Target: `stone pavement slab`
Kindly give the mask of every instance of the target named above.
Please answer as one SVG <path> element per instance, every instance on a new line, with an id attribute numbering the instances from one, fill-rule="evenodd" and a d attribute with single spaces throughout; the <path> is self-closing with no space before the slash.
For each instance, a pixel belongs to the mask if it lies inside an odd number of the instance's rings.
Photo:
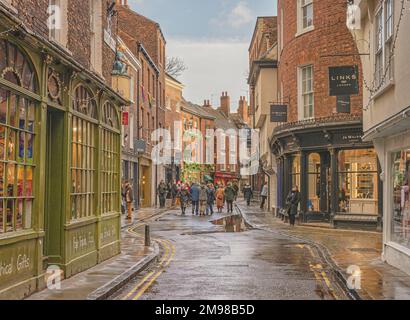
<path id="1" fill-rule="evenodd" d="M 143 234 L 138 237 L 127 232 L 128 228 L 154 216 L 158 214 L 165 214 L 166 210 L 161 209 L 143 209 L 138 211 L 134 212 L 134 221 L 130 223 L 122 216 L 122 233 L 121 254 L 110 259 L 68 279 L 62 281 L 60 290 L 54 290 L 46 289 L 40 292 L 34 294 L 27 298 L 27 300 L 83 300 L 90 299 L 89 295 L 94 294 L 91 299 L 97 299 L 96 293 L 106 295 L 110 290 L 109 286 L 118 287 L 122 281 L 126 281 L 127 277 L 131 277 L 140 271 L 138 268 L 143 269 L 148 264 L 156 259 L 159 253 L 157 246 L 145 247 Z"/>
<path id="2" fill-rule="evenodd" d="M 350 266 L 358 266 L 361 271 L 361 290 L 356 290 L 362 299 L 369 299 L 382 300 L 386 299 L 405 300 L 410 300 L 410 276 L 403 272 L 385 263 L 381 260 L 382 250 L 382 233 L 374 232 L 351 230 L 343 230 L 326 228 L 302 226 L 297 226 L 292 228 L 277 218 L 270 212 L 265 212 L 255 205 L 248 206 L 241 202 L 238 206 L 251 224 L 259 228 L 263 228 L 278 232 L 295 236 L 312 241 L 326 247 L 332 259 L 342 270 L 346 279 L 349 277 L 347 270 Z"/>

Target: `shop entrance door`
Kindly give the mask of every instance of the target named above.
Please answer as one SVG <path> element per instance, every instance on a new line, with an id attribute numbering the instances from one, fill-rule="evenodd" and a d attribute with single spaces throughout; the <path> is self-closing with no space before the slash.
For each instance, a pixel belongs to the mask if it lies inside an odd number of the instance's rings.
<path id="1" fill-rule="evenodd" d="M 47 259 L 47 264 L 60 264 L 62 261 L 62 228 L 64 224 L 63 196 L 64 174 L 63 166 L 64 156 L 64 146 L 66 145 L 64 142 L 64 112 L 57 110 L 48 109 L 47 118 L 47 133 L 46 156 L 46 179 L 45 210 L 45 232 L 44 255 Z"/>

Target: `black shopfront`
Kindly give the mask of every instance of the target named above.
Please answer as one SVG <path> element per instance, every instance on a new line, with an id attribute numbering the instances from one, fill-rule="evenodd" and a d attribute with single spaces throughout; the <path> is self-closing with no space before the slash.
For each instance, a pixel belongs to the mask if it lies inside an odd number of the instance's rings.
<path id="1" fill-rule="evenodd" d="M 286 217 L 286 198 L 292 187 L 298 186 L 301 193 L 301 201 L 299 211 L 300 223 L 321 222 L 329 222 L 333 227 L 371 229 L 381 228 L 382 220 L 382 187 L 380 179 L 380 167 L 374 147 L 371 143 L 363 142 L 362 120 L 360 116 L 348 115 L 342 115 L 329 118 L 314 119 L 285 124 L 277 127 L 274 131 L 271 143 L 271 148 L 277 159 L 278 171 L 277 207 L 279 216 Z"/>

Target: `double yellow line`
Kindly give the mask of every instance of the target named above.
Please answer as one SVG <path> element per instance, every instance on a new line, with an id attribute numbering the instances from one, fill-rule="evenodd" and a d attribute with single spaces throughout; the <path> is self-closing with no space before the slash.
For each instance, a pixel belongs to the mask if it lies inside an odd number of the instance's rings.
<path id="1" fill-rule="evenodd" d="M 152 285 L 156 280 L 165 270 L 169 265 L 173 259 L 176 251 L 175 247 L 170 241 L 162 239 L 153 239 L 157 242 L 164 248 L 164 253 L 158 265 L 159 269 L 155 271 L 149 273 L 134 287 L 129 291 L 127 295 L 122 298 L 122 300 L 138 300 Z M 128 233 L 138 237 L 143 237 L 134 230 L 145 224 L 140 224 L 127 229 Z"/>

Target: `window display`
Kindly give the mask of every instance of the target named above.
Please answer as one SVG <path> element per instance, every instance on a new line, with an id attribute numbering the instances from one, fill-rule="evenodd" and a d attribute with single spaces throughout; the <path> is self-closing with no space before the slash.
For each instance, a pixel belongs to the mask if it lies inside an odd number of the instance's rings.
<path id="1" fill-rule="evenodd" d="M 73 104 L 73 108 L 79 116 L 73 114 L 72 121 L 72 154 L 71 169 L 72 181 L 71 200 L 72 220 L 75 220 L 92 216 L 96 214 L 94 207 L 96 185 L 95 187 L 96 173 L 96 141 L 97 119 L 96 104 L 90 92 L 84 86 L 80 86 L 75 90 L 76 94 Z M 95 122 L 85 118 L 87 117 L 95 118 Z"/>
<path id="2" fill-rule="evenodd" d="M 402 245 L 410 249 L 410 150 L 402 150 L 404 151 L 397 152 L 393 154 L 393 171 L 392 175 L 393 181 L 393 202 L 392 241 Z"/>
<path id="3" fill-rule="evenodd" d="M 309 212 L 318 212 L 320 209 L 320 196 L 321 192 L 320 187 L 321 177 L 320 179 L 321 163 L 321 159 L 319 153 L 313 153 L 309 155 L 308 170 L 308 202 L 307 207 Z"/>
<path id="4" fill-rule="evenodd" d="M 301 157 L 300 155 L 296 155 L 293 160 L 292 163 L 292 172 L 291 174 L 292 178 L 291 183 L 292 181 L 292 188 L 296 186 L 300 188 L 301 184 Z"/>
<path id="5" fill-rule="evenodd" d="M 23 97 L 0 88 L 0 233 L 17 231 L 31 228 L 32 203 L 34 199 L 32 190 L 33 182 L 33 172 L 34 168 L 33 161 L 34 125 L 34 110 L 35 106 L 33 102 Z"/>
<path id="6" fill-rule="evenodd" d="M 102 177 L 102 212 L 103 214 L 119 212 L 120 208 L 119 200 L 119 196 L 117 188 L 119 181 L 119 175 L 117 162 L 120 155 L 119 147 L 118 134 L 109 129 L 114 129 L 119 130 L 118 119 L 114 106 L 108 102 L 104 104 L 103 112 L 103 120 L 105 127 L 102 132 L 102 159 L 101 163 Z"/>
<path id="7" fill-rule="evenodd" d="M 378 215 L 378 185 L 377 162 L 377 157 L 374 149 L 358 149 L 356 150 L 343 150 L 339 152 L 338 159 L 339 195 L 338 196 L 339 208 L 340 212 L 354 214 L 361 214 Z"/>

